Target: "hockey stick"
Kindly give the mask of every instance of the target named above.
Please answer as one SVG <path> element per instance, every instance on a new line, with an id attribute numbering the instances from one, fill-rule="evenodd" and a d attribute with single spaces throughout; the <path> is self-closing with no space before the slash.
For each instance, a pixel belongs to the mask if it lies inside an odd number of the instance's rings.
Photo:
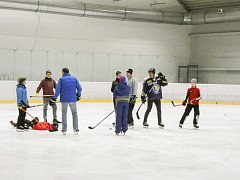
<path id="1" fill-rule="evenodd" d="M 175 105 L 175 104 L 172 100 L 171 102 L 174 108 L 175 107 L 182 106 L 182 104 L 179 104 Z"/>
<path id="2" fill-rule="evenodd" d="M 35 95 L 33 96 L 33 95 L 29 97 L 31 98 L 37 98 L 44 97 L 42 98 L 47 97 L 53 97 L 55 95 L 45 95 L 37 96 Z"/>
<path id="3" fill-rule="evenodd" d="M 137 119 L 140 119 L 139 112 L 141 108 L 144 103 L 142 103 L 138 109 L 136 113 Z"/>
<path id="4" fill-rule="evenodd" d="M 27 114 L 33 119 L 37 121 L 40 121 L 37 119 L 29 113 L 24 109 L 21 107 L 18 108 Z"/>
<path id="5" fill-rule="evenodd" d="M 45 103 L 47 104 L 43 104 L 30 106 L 27 108 L 32 108 L 46 105 L 49 103 Z M 27 107 L 28 105 L 22 100 L 21 99 L 21 104 Z"/>
<path id="6" fill-rule="evenodd" d="M 109 114 L 97 124 L 93 127 L 89 126 L 88 128 L 90 129 L 94 129 L 98 126 L 112 114 L 116 111 L 114 110 Z"/>

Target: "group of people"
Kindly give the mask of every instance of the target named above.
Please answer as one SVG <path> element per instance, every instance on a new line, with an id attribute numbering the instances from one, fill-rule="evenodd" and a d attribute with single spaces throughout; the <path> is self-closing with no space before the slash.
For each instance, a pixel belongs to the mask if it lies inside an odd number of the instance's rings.
<path id="1" fill-rule="evenodd" d="M 113 92 L 113 100 L 114 106 L 116 113 L 116 124 L 112 123 L 116 126 L 116 132 L 117 136 L 121 131 L 125 134 L 129 126 L 129 128 L 134 126 L 133 111 L 136 101 L 138 90 L 138 85 L 137 81 L 133 76 L 133 70 L 129 68 L 126 72 L 127 81 L 120 71 L 116 71 L 116 79 L 112 83 L 111 91 Z M 144 105 L 147 101 L 147 109 L 144 116 L 143 125 L 146 128 L 150 127 L 147 122 L 150 111 L 151 112 L 153 104 L 155 104 L 157 110 L 157 114 L 158 124 L 160 128 L 164 128 L 164 124 L 162 122 L 162 112 L 161 107 L 162 91 L 162 87 L 168 86 L 168 82 L 164 75 L 160 72 L 156 75 L 156 71 L 153 67 L 148 70 L 148 76 L 144 79 L 141 97 L 141 100 Z M 185 111 L 179 123 L 179 128 L 182 128 L 185 120 L 190 113 L 193 108 L 194 110 L 194 117 L 193 124 L 194 128 L 199 129 L 198 121 L 200 113 L 199 108 L 199 101 L 202 99 L 199 88 L 197 86 L 197 80 L 192 78 L 191 83 L 191 88 L 188 89 L 186 98 L 181 104 L 186 107 Z"/>
<path id="2" fill-rule="evenodd" d="M 39 97 L 38 94 L 42 88 L 43 90 L 43 103 L 44 101 L 43 114 L 44 122 L 40 122 L 35 118 L 31 121 L 26 123 L 26 118 L 27 108 L 30 108 L 28 101 L 27 91 L 26 86 L 26 82 L 27 78 L 23 77 L 18 78 L 18 84 L 16 90 L 17 97 L 17 101 L 19 113 L 17 123 L 11 122 L 11 124 L 15 125 L 18 131 L 25 131 L 31 127 L 36 130 L 42 130 L 57 131 L 58 126 L 55 124 L 62 123 L 62 131 L 65 135 L 67 131 L 67 110 L 69 105 L 71 110 L 73 119 L 73 129 L 76 134 L 79 132 L 78 124 L 78 120 L 77 107 L 76 102 L 80 100 L 81 98 L 82 87 L 78 80 L 74 77 L 70 75 L 68 68 L 62 68 L 62 77 L 59 79 L 57 84 L 52 78 L 52 74 L 51 71 L 47 70 L 45 79 L 41 81 L 41 82 L 37 88 L 36 93 L 36 97 Z M 60 94 L 60 100 L 62 107 L 62 122 L 58 121 L 57 116 L 57 99 Z M 48 104 L 52 106 L 53 112 L 53 124 L 48 123 L 47 112 Z M 55 88 L 55 93 L 53 92 Z"/>
<path id="3" fill-rule="evenodd" d="M 44 122 L 39 122 L 38 118 L 34 118 L 32 121 L 26 120 L 27 108 L 30 108 L 27 95 L 26 82 L 27 78 L 21 76 L 18 80 L 18 84 L 16 89 L 17 97 L 17 101 L 19 113 L 17 123 L 11 122 L 20 132 L 30 128 L 37 130 L 41 130 L 58 131 L 58 123 L 62 123 L 62 129 L 62 133 L 65 135 L 67 131 L 67 110 L 70 105 L 73 121 L 73 129 L 75 134 L 79 133 L 78 124 L 78 115 L 76 102 L 81 99 L 82 86 L 76 78 L 70 75 L 68 68 L 62 68 L 62 75 L 57 84 L 52 78 L 52 74 L 50 70 L 46 70 L 46 76 L 40 83 L 36 90 L 36 97 L 39 97 L 40 90 L 43 89 L 43 116 Z M 125 78 L 120 71 L 116 71 L 116 78 L 112 83 L 111 91 L 113 94 L 113 102 L 116 116 L 116 120 L 113 124 L 115 127 L 115 132 L 118 136 L 121 133 L 126 133 L 128 129 L 134 127 L 134 122 L 133 113 L 138 93 L 138 81 L 134 78 L 132 69 L 127 69 Z M 168 81 L 161 72 L 157 74 L 155 68 L 150 68 L 148 71 L 148 76 L 144 79 L 141 97 L 141 100 L 144 105 L 147 101 L 147 109 L 144 116 L 143 125 L 145 128 L 149 127 L 147 120 L 150 112 L 151 112 L 153 104 L 156 104 L 158 124 L 160 128 L 164 128 L 164 124 L 162 122 L 161 108 L 162 88 L 168 85 Z M 193 123 L 195 128 L 199 128 L 198 124 L 199 114 L 199 100 L 201 99 L 200 90 L 196 87 L 197 80 L 193 79 L 191 82 L 191 88 L 188 89 L 186 98 L 181 105 L 187 106 L 178 126 L 182 128 L 185 120 L 193 108 L 194 110 L 194 121 Z M 62 122 L 57 119 L 57 99 L 59 95 L 62 108 Z M 53 114 L 53 122 L 51 125 L 48 121 L 47 113 L 48 105 L 52 106 Z"/>

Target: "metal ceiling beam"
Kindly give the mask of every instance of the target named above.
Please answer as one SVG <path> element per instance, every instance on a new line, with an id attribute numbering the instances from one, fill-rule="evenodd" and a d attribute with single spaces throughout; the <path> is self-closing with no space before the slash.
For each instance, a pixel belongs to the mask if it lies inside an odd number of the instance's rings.
<path id="1" fill-rule="evenodd" d="M 184 3 L 183 4 L 181 0 L 177 0 L 181 6 L 185 9 L 185 11 L 189 13 L 190 11 L 190 9 L 186 7 Z"/>

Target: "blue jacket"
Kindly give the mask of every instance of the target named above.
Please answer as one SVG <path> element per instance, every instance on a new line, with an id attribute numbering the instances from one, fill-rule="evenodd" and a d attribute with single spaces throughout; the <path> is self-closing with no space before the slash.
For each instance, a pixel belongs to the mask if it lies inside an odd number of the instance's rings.
<path id="1" fill-rule="evenodd" d="M 27 90 L 25 85 L 19 84 L 18 83 L 16 90 L 17 100 L 17 104 L 22 104 L 21 101 L 24 101 L 26 105 L 27 104 L 28 104 L 27 94 Z M 26 107 L 24 105 L 21 106 Z"/>
<path id="2" fill-rule="evenodd" d="M 122 78 L 119 85 L 117 85 L 114 91 L 114 94 L 113 95 L 116 100 L 116 102 L 127 102 L 129 101 L 131 89 L 129 85 L 127 85 L 127 82 L 125 77 L 122 77 Z"/>
<path id="3" fill-rule="evenodd" d="M 66 73 L 62 78 L 60 78 L 57 84 L 55 91 L 54 97 L 56 100 L 60 93 L 60 101 L 63 102 L 76 102 L 77 100 L 77 96 L 81 97 L 82 87 L 77 79 L 69 74 L 70 73 Z"/>
<path id="4" fill-rule="evenodd" d="M 162 87 L 161 80 L 160 80 L 156 78 L 146 78 L 143 84 L 143 94 L 148 96 L 148 98 L 154 100 L 158 100 L 162 99 Z"/>

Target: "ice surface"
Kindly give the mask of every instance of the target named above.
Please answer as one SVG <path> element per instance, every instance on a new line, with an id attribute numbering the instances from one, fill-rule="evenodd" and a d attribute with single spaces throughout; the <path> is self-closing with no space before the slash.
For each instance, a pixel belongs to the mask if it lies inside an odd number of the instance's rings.
<path id="1" fill-rule="evenodd" d="M 68 135 L 64 136 L 60 132 L 52 133 L 48 132 L 32 131 L 21 133 L 12 128 L 9 123 L 10 120 L 15 120 L 17 116 L 16 105 L 0 105 L 0 179 L 9 180 L 14 179 L 49 180 L 47 179 L 66 180 L 132 180 L 225 180 L 240 180 L 240 117 L 239 106 L 207 105 L 201 105 L 200 130 L 193 130 L 192 125 L 192 115 L 187 119 L 183 129 L 178 129 L 178 123 L 184 109 L 184 107 L 174 108 L 169 104 L 163 104 L 163 121 L 166 127 L 165 129 L 158 129 L 155 107 L 151 113 L 149 119 L 150 128 L 145 130 L 142 126 L 142 120 L 135 119 L 135 128 L 128 131 L 127 136 L 115 136 L 114 130 L 110 130 L 112 122 L 114 121 L 114 115 L 112 116 L 96 129 L 90 130 L 86 127 L 94 125 L 98 122 L 105 116 L 112 111 L 112 103 L 78 103 L 80 131 L 79 136 L 73 135 L 71 115 L 69 110 L 69 127 Z M 41 107 L 28 110 L 35 116 L 42 117 L 42 112 Z M 141 118 L 146 108 L 147 107 L 143 107 L 141 114 Z M 61 113 L 59 110 L 59 117 Z"/>

